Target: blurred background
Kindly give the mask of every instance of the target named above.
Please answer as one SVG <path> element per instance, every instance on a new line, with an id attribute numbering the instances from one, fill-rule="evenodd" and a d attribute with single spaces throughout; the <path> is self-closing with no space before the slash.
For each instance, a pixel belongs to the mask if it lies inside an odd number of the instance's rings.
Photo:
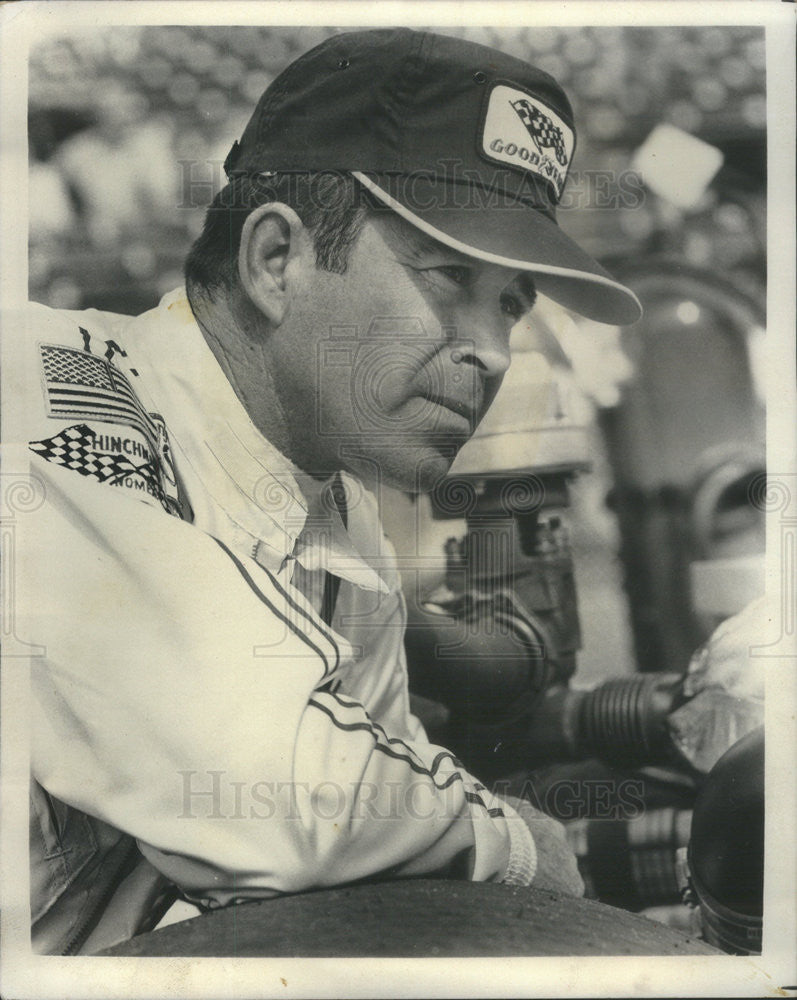
<path id="1" fill-rule="evenodd" d="M 291 60 L 339 28 L 180 27 L 114 27 L 55 36 L 33 48 L 30 60 L 31 294 L 59 308 L 102 304 L 120 311 L 135 311 L 152 303 L 180 277 L 183 252 L 201 225 L 203 206 L 222 179 L 221 163 L 263 90 Z M 691 264 L 710 267 L 753 296 L 762 295 L 764 275 L 765 109 L 764 35 L 760 27 L 714 28 L 444 29 L 531 60 L 562 82 L 574 106 L 579 138 L 567 204 L 580 209 L 570 221 L 591 250 L 604 258 L 635 260 L 654 251 L 678 254 Z M 642 195 L 639 184 L 627 176 L 633 154 L 658 123 L 668 122 L 722 150 L 724 165 L 713 186 L 689 210 Z"/>
<path id="2" fill-rule="evenodd" d="M 464 722 L 445 731 L 458 709 L 434 702 L 461 684 L 492 696 L 505 680 L 481 669 L 492 658 L 477 649 L 466 682 L 452 676 L 428 641 L 430 601 L 449 611 L 457 604 L 456 569 L 464 538 L 473 539 L 472 525 L 451 498 L 539 489 L 542 506 L 520 510 L 511 572 L 490 576 L 494 595 L 509 581 L 529 620 L 554 633 L 557 659 L 536 692 L 591 689 L 617 678 L 633 678 L 627 703 L 608 712 L 608 758 L 617 760 L 612 719 L 656 720 L 638 698 L 667 687 L 659 679 L 682 673 L 713 630 L 763 592 L 765 415 L 762 372 L 766 291 L 766 109 L 764 29 L 725 27 L 441 29 L 528 59 L 560 80 L 574 107 L 579 141 L 559 217 L 561 225 L 642 299 L 646 316 L 631 329 L 588 323 L 545 300 L 512 333 L 513 365 L 492 411 L 453 469 L 462 489 L 436 498 L 395 496 L 383 505 L 386 528 L 399 553 L 410 612 L 410 677 L 419 713 L 433 737 L 479 767 L 477 740 L 490 750 L 495 729 Z M 341 28 L 175 27 L 99 28 L 52 35 L 32 50 L 30 60 L 30 296 L 53 307 L 140 313 L 182 282 L 182 259 L 202 225 L 205 208 L 224 181 L 222 163 L 264 89 L 290 61 Z M 693 793 L 707 767 L 681 759 L 677 774 L 646 772 L 647 826 L 601 824 L 570 828 L 591 895 L 656 916 L 654 904 L 672 906 L 680 898 L 674 870 L 675 849 L 686 844 Z M 728 720 L 742 701 L 730 690 L 726 698 L 696 712 L 689 724 L 705 732 L 707 718 Z M 627 768 L 651 759 L 649 744 L 635 747 L 620 740 L 620 762 Z M 589 838 L 612 828 L 622 839 L 589 848 Z M 525 771 L 551 749 L 532 742 Z M 629 858 L 625 882 L 617 883 L 617 851 Z M 754 724 L 746 719 L 743 730 L 724 731 L 725 747 Z M 761 715 L 757 697 L 747 705 L 751 721 Z M 604 753 L 587 739 L 579 754 Z M 558 707 L 544 717 L 562 723 Z M 676 704 L 669 694 L 659 716 Z"/>

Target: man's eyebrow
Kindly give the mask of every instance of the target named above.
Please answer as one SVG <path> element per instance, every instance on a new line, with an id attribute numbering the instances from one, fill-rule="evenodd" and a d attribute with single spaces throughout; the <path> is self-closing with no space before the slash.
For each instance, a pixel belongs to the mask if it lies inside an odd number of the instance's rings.
<path id="1" fill-rule="evenodd" d="M 464 260 L 468 259 L 467 255 L 450 247 L 419 230 L 408 231 L 404 230 L 401 235 L 408 250 L 416 259 L 424 256 L 443 255 L 453 255 Z"/>
<path id="2" fill-rule="evenodd" d="M 404 229 L 400 231 L 400 235 L 409 253 L 417 260 L 425 256 L 444 255 L 448 256 L 452 255 L 466 263 L 475 259 L 460 251 L 456 250 L 437 240 L 420 230 L 414 229 Z M 520 290 L 531 306 L 535 304 L 537 297 L 536 285 L 532 274 L 528 272 L 521 272 L 516 279 Z"/>

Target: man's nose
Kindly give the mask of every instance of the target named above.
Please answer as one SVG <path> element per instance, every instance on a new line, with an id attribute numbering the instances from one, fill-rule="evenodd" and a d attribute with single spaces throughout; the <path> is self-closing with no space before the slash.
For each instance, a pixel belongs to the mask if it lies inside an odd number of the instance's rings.
<path id="1" fill-rule="evenodd" d="M 466 322 L 459 325 L 458 336 L 452 346 L 452 357 L 455 362 L 468 363 L 476 367 L 486 377 L 499 377 L 504 375 L 510 364 L 509 334 L 510 328 L 504 315 L 494 316 L 488 315 L 486 310 L 481 310 L 476 314 L 470 316 Z"/>

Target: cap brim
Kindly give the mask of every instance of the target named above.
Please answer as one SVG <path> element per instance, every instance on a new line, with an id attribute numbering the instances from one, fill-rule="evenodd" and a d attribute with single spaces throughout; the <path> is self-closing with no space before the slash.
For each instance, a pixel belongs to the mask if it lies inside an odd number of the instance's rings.
<path id="1" fill-rule="evenodd" d="M 636 322 L 642 315 L 641 305 L 633 292 L 618 282 L 561 230 L 555 221 L 527 204 L 517 201 L 494 208 L 474 206 L 451 208 L 444 189 L 431 178 L 412 178 L 413 207 L 384 190 L 374 178 L 359 171 L 351 172 L 374 197 L 435 240 L 461 253 L 487 262 L 533 273 L 540 292 L 569 309 L 598 322 L 621 326 Z"/>

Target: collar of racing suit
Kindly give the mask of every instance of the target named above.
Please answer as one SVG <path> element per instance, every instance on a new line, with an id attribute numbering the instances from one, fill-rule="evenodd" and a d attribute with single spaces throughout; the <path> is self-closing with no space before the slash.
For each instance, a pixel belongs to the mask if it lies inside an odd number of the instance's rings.
<path id="1" fill-rule="evenodd" d="M 134 349 L 139 365 L 147 364 L 146 383 L 153 402 L 168 428 L 177 465 L 188 484 L 191 502 L 216 507 L 200 512 L 203 525 L 215 526 L 243 554 L 250 555 L 272 572 L 292 574 L 293 559 L 309 572 L 325 569 L 361 588 L 386 594 L 390 587 L 378 573 L 381 527 L 376 498 L 346 472 L 339 473 L 350 516 L 345 527 L 334 505 L 327 501 L 333 478 L 322 484 L 303 472 L 267 440 L 254 425 L 205 340 L 191 310 L 184 288 L 166 294 L 157 308 L 134 320 Z M 193 478 L 202 489 L 189 489 Z"/>

